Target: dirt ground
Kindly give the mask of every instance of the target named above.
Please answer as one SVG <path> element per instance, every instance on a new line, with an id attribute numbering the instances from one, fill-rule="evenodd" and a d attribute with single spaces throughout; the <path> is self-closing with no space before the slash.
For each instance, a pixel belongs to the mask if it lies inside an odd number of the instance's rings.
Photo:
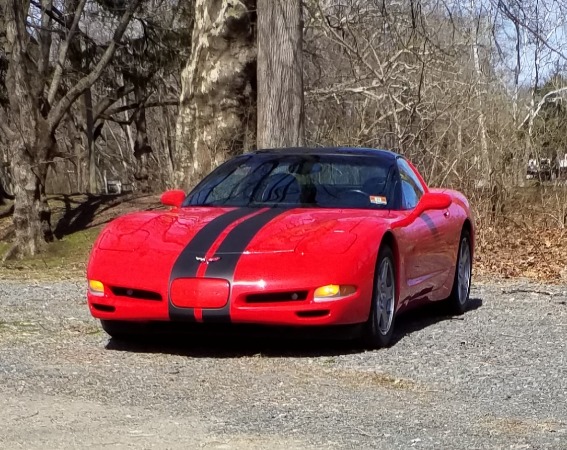
<path id="1" fill-rule="evenodd" d="M 221 337 L 179 335 L 164 341 L 125 343 L 109 339 L 87 312 L 83 281 L 0 281 L 0 448 L 52 449 L 69 448 L 204 448 L 227 449 L 273 448 L 486 449 L 566 449 L 567 441 L 567 286 L 514 282 L 475 283 L 471 310 L 461 317 L 446 316 L 439 307 L 427 308 L 400 318 L 392 348 L 366 352 L 351 342 L 273 337 L 242 338 L 236 333 Z"/>
<path id="2" fill-rule="evenodd" d="M 567 235 L 555 207 L 544 202 L 562 202 L 559 192 L 556 197 L 518 198 L 503 220 L 492 220 L 486 212 L 477 217 L 478 228 L 473 308 L 461 318 L 448 317 L 434 307 L 400 318 L 392 348 L 374 352 L 364 351 L 350 342 L 257 337 L 245 340 L 237 334 L 215 339 L 199 335 L 152 343 L 126 344 L 110 339 L 88 314 L 84 292 L 85 263 L 93 241 L 104 225 L 118 215 L 137 210 L 161 208 L 158 196 L 132 197 L 55 196 L 51 200 L 56 241 L 45 255 L 0 266 L 0 448 L 235 448 L 349 448 L 554 449 L 567 449 Z M 0 253 L 7 248 L 12 232 L 9 203 L 0 208 Z"/>

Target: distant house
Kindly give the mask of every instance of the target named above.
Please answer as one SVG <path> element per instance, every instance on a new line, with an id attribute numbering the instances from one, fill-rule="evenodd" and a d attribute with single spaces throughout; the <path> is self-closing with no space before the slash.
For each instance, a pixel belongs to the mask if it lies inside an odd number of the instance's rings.
<path id="1" fill-rule="evenodd" d="M 563 179 L 567 179 L 567 152 L 562 158 L 558 156 L 556 161 L 557 173 L 557 177 Z"/>
<path id="2" fill-rule="evenodd" d="M 541 158 L 537 159 L 530 155 L 527 168 L 526 178 L 529 179 L 539 178 L 541 180 L 551 180 L 557 178 L 567 179 L 567 154 L 563 155 L 558 155 L 555 160 L 548 158 Z"/>

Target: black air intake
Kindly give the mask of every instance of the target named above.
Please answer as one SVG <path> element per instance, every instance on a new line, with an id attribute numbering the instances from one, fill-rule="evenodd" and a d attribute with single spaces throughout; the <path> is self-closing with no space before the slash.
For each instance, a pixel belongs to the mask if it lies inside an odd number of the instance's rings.
<path id="1" fill-rule="evenodd" d="M 309 291 L 291 291 L 289 292 L 266 293 L 258 294 L 251 294 L 246 297 L 246 303 L 266 303 L 287 302 L 291 302 L 302 301 L 306 300 Z"/>
<path id="2" fill-rule="evenodd" d="M 162 301 L 162 296 L 158 293 L 150 291 L 135 289 L 120 287 L 111 287 L 110 289 L 115 296 L 126 297 L 138 299 L 158 301 Z"/>

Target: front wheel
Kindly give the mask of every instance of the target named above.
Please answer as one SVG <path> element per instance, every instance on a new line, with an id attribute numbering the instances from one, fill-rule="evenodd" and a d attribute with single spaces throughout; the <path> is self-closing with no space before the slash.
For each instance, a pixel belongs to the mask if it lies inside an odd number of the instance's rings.
<path id="1" fill-rule="evenodd" d="M 472 258 L 470 234 L 465 230 L 461 235 L 456 264 L 455 273 L 452 291 L 448 301 L 448 305 L 452 313 L 457 315 L 461 315 L 466 311 L 469 304 L 472 270 Z"/>
<path id="2" fill-rule="evenodd" d="M 396 278 L 393 254 L 389 247 L 383 247 L 380 251 L 376 268 L 372 302 L 369 317 L 365 327 L 364 338 L 365 344 L 371 348 L 382 348 L 388 346 L 391 340 L 393 334 L 395 318 L 396 294 Z"/>

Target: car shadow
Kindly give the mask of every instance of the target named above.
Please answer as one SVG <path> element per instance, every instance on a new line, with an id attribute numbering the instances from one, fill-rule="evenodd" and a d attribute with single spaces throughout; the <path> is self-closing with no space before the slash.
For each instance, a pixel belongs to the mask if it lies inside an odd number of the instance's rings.
<path id="1" fill-rule="evenodd" d="M 248 356 L 308 358 L 312 357 L 333 356 L 361 353 L 367 351 L 356 338 L 361 327 L 328 328 L 320 330 L 310 330 L 276 327 L 219 326 L 213 327 L 209 325 L 181 331 L 152 330 L 128 340 L 111 338 L 106 345 L 107 350 L 141 353 L 158 353 L 189 357 L 216 358 L 235 358 Z M 474 298 L 464 316 L 448 315 L 443 305 L 434 303 L 410 311 L 397 317 L 396 328 L 390 345 L 395 345 L 405 337 L 440 322 L 448 320 L 465 320 L 466 314 L 482 306 L 482 299 Z"/>
<path id="2" fill-rule="evenodd" d="M 397 318 L 396 327 L 392 338 L 391 345 L 395 345 L 399 341 L 415 332 L 422 330 L 437 323 L 449 320 L 465 320 L 467 314 L 481 307 L 483 303 L 482 299 L 478 298 L 470 298 L 467 310 L 463 316 L 456 316 L 448 313 L 445 305 L 441 303 L 432 303 L 420 308 L 413 309 L 406 313 L 402 314 Z"/>

